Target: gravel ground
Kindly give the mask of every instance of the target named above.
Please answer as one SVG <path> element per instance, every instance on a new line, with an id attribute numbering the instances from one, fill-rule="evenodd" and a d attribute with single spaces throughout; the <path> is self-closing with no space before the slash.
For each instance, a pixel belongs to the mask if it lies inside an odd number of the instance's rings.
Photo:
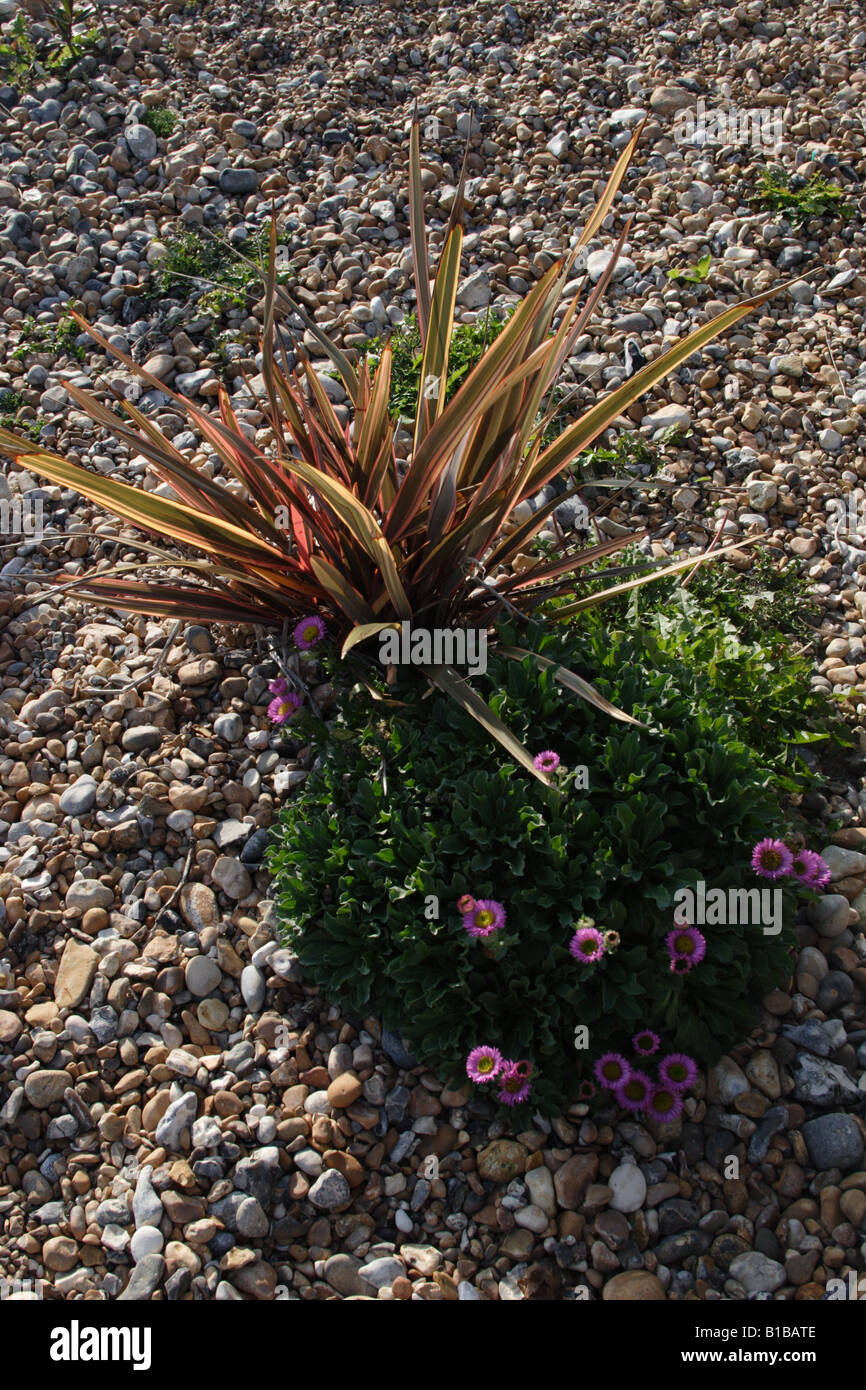
<path id="1" fill-rule="evenodd" d="M 811 809 L 843 818 L 829 848 L 835 881 L 802 930 L 795 977 L 768 997 L 756 1034 L 698 1083 L 681 1122 L 664 1128 L 575 1106 L 559 1120 L 513 1135 L 468 1088 L 450 1093 L 375 1019 L 346 1019 L 303 980 L 297 961 L 279 945 L 261 857 L 278 804 L 306 777 L 310 756 L 277 737 L 265 716 L 273 659 L 248 631 L 186 629 L 44 596 L 47 573 L 75 577 L 105 558 L 141 561 L 90 503 L 3 462 L 0 500 L 43 503 L 43 539 L 9 542 L 0 560 L 0 1278 L 43 1280 L 45 1298 L 821 1299 L 828 1280 L 866 1264 L 866 938 L 866 792 L 858 775 L 830 784 Z M 40 439 L 94 470 L 163 491 L 145 461 L 99 434 L 59 382 L 127 393 L 210 474 L 221 468 L 159 391 L 147 391 L 85 337 L 40 340 L 29 319 L 51 324 L 64 303 L 76 304 L 115 346 L 206 406 L 224 379 L 251 437 L 260 435 L 257 292 L 214 317 L 203 283 L 162 294 L 158 269 L 179 230 L 209 227 L 239 246 L 277 211 L 297 300 L 347 348 L 359 348 L 410 312 L 405 130 L 418 100 L 433 248 L 440 242 L 468 133 L 470 175 L 461 320 L 516 301 L 569 244 L 637 120 L 650 118 L 608 232 L 590 246 L 589 275 L 596 278 L 626 214 L 635 219 L 616 279 L 564 374 L 580 406 L 684 333 L 745 295 L 783 286 L 765 306 L 630 410 L 622 424 L 651 440 L 677 424 L 680 442 L 662 444 L 671 500 L 620 505 L 605 525 L 659 527 L 656 553 L 705 548 L 721 521 L 730 540 L 762 532 L 773 555 L 806 568 L 822 615 L 814 633 L 815 684 L 843 696 L 864 749 L 866 551 L 851 527 L 866 510 L 866 279 L 863 224 L 865 33 L 859 8 L 828 3 L 473 4 L 469 11 L 395 3 L 185 6 L 173 3 L 107 10 L 112 58 L 86 57 L 70 79 L 0 93 L 0 409 L 41 428 Z M 818 170 L 843 187 L 852 215 L 794 224 L 748 201 L 768 162 L 807 176 Z M 704 109 L 763 113 L 780 135 L 775 147 L 688 141 L 687 119 Z M 175 131 L 158 139 L 142 118 L 162 106 L 177 112 Z M 710 252 L 713 263 L 702 284 L 666 277 Z M 324 377 L 338 413 L 347 411 L 340 387 Z"/>

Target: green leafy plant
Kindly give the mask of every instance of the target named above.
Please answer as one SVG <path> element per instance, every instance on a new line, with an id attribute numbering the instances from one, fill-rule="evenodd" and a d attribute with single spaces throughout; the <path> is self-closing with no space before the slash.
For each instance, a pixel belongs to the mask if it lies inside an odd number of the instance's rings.
<path id="1" fill-rule="evenodd" d="M 8 81 L 28 84 L 32 75 L 36 52 L 24 13 L 19 11 L 12 22 L 6 27 L 3 40 L 0 44 L 0 67 Z"/>
<path id="2" fill-rule="evenodd" d="M 781 646 L 790 647 L 792 636 L 805 643 L 811 639 L 820 623 L 820 614 L 809 579 L 795 562 L 780 566 L 765 551 L 754 552 L 750 569 L 741 571 L 724 562 L 718 565 L 700 565 L 689 581 L 689 590 L 704 608 L 733 624 L 742 640 L 775 649 Z M 652 586 L 643 592 L 643 605 L 648 609 L 664 606 L 680 587 L 663 580 L 659 586 Z"/>
<path id="3" fill-rule="evenodd" d="M 177 113 L 165 107 L 153 107 L 148 109 L 143 118 L 143 123 L 159 138 L 169 138 L 173 133 L 177 125 L 178 117 Z"/>
<path id="4" fill-rule="evenodd" d="M 23 320 L 19 341 L 11 354 L 13 359 L 24 361 L 29 354 L 49 354 L 55 357 L 68 356 L 81 360 L 85 355 L 85 348 L 77 342 L 82 332 L 80 324 L 75 318 L 66 315 L 52 321 L 44 322 L 31 316 Z"/>
<path id="5" fill-rule="evenodd" d="M 784 212 L 793 223 L 802 223 L 812 218 L 840 217 L 845 218 L 850 215 L 851 210 L 846 204 L 844 191 L 839 185 L 832 183 L 822 174 L 816 171 L 807 178 L 799 175 L 790 176 L 786 171 L 779 169 L 768 169 L 763 172 L 758 190 L 752 201 L 765 209 Z"/>
<path id="6" fill-rule="evenodd" d="M 596 236 L 609 212 L 641 134 L 636 131 L 621 155 L 573 250 L 544 273 L 448 401 L 455 305 L 461 275 L 463 174 L 451 210 L 435 275 L 430 280 L 418 123 L 410 135 L 409 205 L 418 325 L 423 351 L 410 461 L 397 460 L 390 406 L 392 350 L 385 346 L 374 376 L 365 362 L 359 369 L 277 281 L 275 220 L 271 222 L 265 285 L 261 406 L 273 438 L 266 451 L 242 431 L 225 392 L 220 392 L 218 417 L 179 395 L 79 320 L 101 346 L 174 402 L 242 487 L 239 495 L 193 469 L 153 422 L 127 400 L 124 420 L 87 391 L 68 383 L 69 394 L 92 418 L 149 460 L 151 471 L 175 491 L 178 501 L 97 474 L 2 430 L 0 445 L 32 470 L 82 494 L 156 537 L 157 544 L 140 544 L 154 578 L 143 577 L 141 564 L 81 578 L 76 591 L 94 603 L 199 621 L 257 623 L 276 631 L 313 612 L 363 671 L 377 673 L 380 634 L 405 622 L 439 628 L 470 627 L 495 634 L 503 610 L 527 618 L 551 597 L 575 591 L 582 571 L 626 545 L 624 537 L 579 549 L 566 544 L 557 559 L 542 557 L 517 574 L 510 563 L 533 539 L 561 499 L 553 498 L 516 525 L 514 512 L 580 457 L 626 408 L 711 340 L 768 299 L 775 289 L 746 300 L 703 324 L 586 410 L 548 444 L 544 432 L 559 374 L 600 301 L 629 231 L 627 223 L 604 272 L 583 301 L 583 282 L 553 331 L 553 321 L 580 248 Z M 347 430 L 304 353 L 294 375 L 274 340 L 277 311 L 295 314 L 338 372 L 353 417 Z M 548 783 L 512 732 L 451 664 L 424 665 L 417 674 L 447 693 L 540 782 Z M 578 696 L 627 724 L 634 718 L 599 695 L 590 682 L 565 668 L 555 678 Z M 590 593 L 556 609 L 558 622 L 657 577 L 653 568 L 602 594 Z M 198 554 L 182 561 L 189 577 L 177 578 L 178 555 L 165 549 L 166 539 Z M 669 574 L 695 567 L 691 558 L 667 566 Z M 519 663 L 527 653 L 516 645 L 506 657 Z"/>
<path id="7" fill-rule="evenodd" d="M 197 287 L 200 292 L 195 307 L 216 320 L 229 309 L 245 306 L 261 283 L 261 272 L 257 264 L 269 251 L 269 236 L 266 228 L 247 239 L 243 256 L 223 239 L 205 235 L 192 228 L 169 239 L 166 244 L 167 252 L 154 278 L 153 295 L 161 298 L 182 290 L 187 295 L 192 287 Z M 284 264 L 277 273 L 277 283 L 284 283 L 290 276 L 290 266 Z M 287 239 L 278 235 L 275 245 L 284 246 Z"/>
<path id="8" fill-rule="evenodd" d="M 390 408 L 392 413 L 401 416 L 413 416 L 420 388 L 423 350 L 417 315 L 409 314 L 387 339 L 380 337 L 372 340 L 368 359 L 371 370 L 378 367 L 386 341 L 392 354 Z M 450 400 L 471 369 L 477 365 L 489 344 L 500 334 L 508 319 L 488 314 L 469 323 L 456 324 L 452 332 L 449 353 L 449 375 L 446 383 L 445 400 Z"/>
<path id="9" fill-rule="evenodd" d="M 712 263 L 712 254 L 707 253 L 697 261 L 693 267 L 689 268 L 683 267 L 668 269 L 666 273 L 668 279 L 675 280 L 683 280 L 687 282 L 696 284 L 703 283 L 708 277 Z"/>
<path id="10" fill-rule="evenodd" d="M 749 867 L 751 848 L 762 836 L 787 829 L 778 801 L 777 763 L 800 726 L 789 684 L 805 699 L 808 689 L 803 672 L 756 646 L 732 653 L 712 614 L 704 614 L 696 641 L 657 613 L 643 625 L 613 630 L 596 610 L 578 628 L 547 632 L 533 624 L 522 640 L 535 651 L 576 671 L 592 672 L 600 693 L 640 716 L 644 729 L 612 724 L 591 705 L 574 706 L 546 671 L 540 677 L 528 658 L 518 665 L 495 654 L 480 684 L 494 709 L 536 751 L 555 749 L 565 766 L 587 768 L 588 787 L 561 797 L 495 760 L 477 725 L 436 695 L 405 692 L 405 706 L 386 721 L 371 718 L 369 702 L 353 691 L 341 699 L 338 717 L 319 737 L 318 758 L 304 787 L 280 814 L 269 861 L 283 934 L 326 997 L 359 1014 L 379 1013 L 442 1078 L 459 1084 L 466 1056 L 474 1046 L 491 1042 L 511 1058 L 528 1057 L 536 1071 L 530 1106 L 560 1113 L 602 1052 L 627 1048 L 629 1037 L 647 1027 L 661 1033 L 664 1051 L 684 1049 L 708 1063 L 746 1035 L 759 1013 L 760 999 L 790 975 L 795 895 L 789 884 L 785 925 L 780 935 L 765 935 L 756 924 L 707 929 L 708 957 L 684 978 L 671 973 L 664 946 L 678 889 L 702 881 L 719 888 L 759 886 Z M 619 948 L 594 967 L 579 966 L 567 951 L 576 920 L 586 914 L 621 937 Z M 506 926 L 484 942 L 464 931 L 457 903 L 463 893 L 504 904 Z M 784 708 L 785 717 L 763 729 L 758 747 L 749 742 L 761 727 L 748 703 Z M 739 702 L 731 701 L 732 683 L 717 674 L 748 651 Z M 575 1050 L 576 1026 L 589 1028 L 589 1051 Z M 791 785 L 809 785 L 809 773 L 793 767 Z"/>
<path id="11" fill-rule="evenodd" d="M 21 432 L 36 443 L 40 438 L 42 426 L 41 422 L 22 418 L 22 412 L 27 406 L 21 393 L 5 388 L 0 393 L 0 427 Z"/>

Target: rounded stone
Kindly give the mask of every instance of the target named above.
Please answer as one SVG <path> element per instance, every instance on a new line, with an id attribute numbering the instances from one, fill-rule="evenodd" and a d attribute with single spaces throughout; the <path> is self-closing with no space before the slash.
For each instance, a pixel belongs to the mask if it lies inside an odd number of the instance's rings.
<path id="1" fill-rule="evenodd" d="M 147 1255 L 162 1253 L 164 1238 L 160 1230 L 152 1225 L 139 1227 L 131 1237 L 130 1250 L 133 1261 L 136 1263 Z"/>
<path id="2" fill-rule="evenodd" d="M 646 1180 L 640 1168 L 635 1164 L 625 1163 L 619 1165 L 608 1177 L 607 1182 L 612 1192 L 610 1203 L 611 1208 L 622 1213 L 631 1213 L 640 1209 L 645 1200 L 647 1187 Z"/>
<path id="3" fill-rule="evenodd" d="M 818 1172 L 838 1167 L 844 1173 L 858 1168 L 864 1156 L 864 1140 L 853 1116 L 840 1112 L 819 1116 L 804 1123 L 801 1132 L 806 1143 L 810 1160 Z"/>
<path id="4" fill-rule="evenodd" d="M 193 995 L 200 998 L 215 991 L 219 986 L 222 980 L 222 973 L 217 962 L 208 956 L 199 955 L 194 957 L 187 963 L 185 974 L 187 987 Z"/>
<path id="5" fill-rule="evenodd" d="M 345 1072 L 331 1082 L 327 1089 L 327 1097 L 330 1104 L 336 1108 L 344 1108 L 354 1103 L 360 1096 L 363 1088 L 362 1083 L 352 1072 Z"/>
<path id="6" fill-rule="evenodd" d="M 197 1017 L 202 1026 L 211 1031 L 220 1031 L 224 1029 L 229 1017 L 229 1007 L 221 998 L 207 998 L 202 1000 L 197 1009 Z"/>
<path id="7" fill-rule="evenodd" d="M 351 1203 L 351 1190 L 345 1177 L 335 1169 L 327 1169 L 319 1176 L 309 1190 L 309 1201 L 318 1209 L 328 1211 L 341 1211 Z"/>
<path id="8" fill-rule="evenodd" d="M 240 715 L 236 713 L 226 713 L 218 716 L 214 723 L 214 731 L 217 736 L 229 744 L 233 744 L 239 741 L 243 735 L 244 723 Z"/>
<path id="9" fill-rule="evenodd" d="M 602 1301 L 667 1301 L 664 1289 L 657 1275 L 643 1270 L 632 1270 L 614 1275 L 602 1288 Z"/>
<path id="10" fill-rule="evenodd" d="M 45 1109 L 61 1100 L 65 1091 L 71 1085 L 71 1077 L 66 1070 L 45 1069 L 29 1074 L 24 1083 L 25 1098 L 36 1109 Z"/>

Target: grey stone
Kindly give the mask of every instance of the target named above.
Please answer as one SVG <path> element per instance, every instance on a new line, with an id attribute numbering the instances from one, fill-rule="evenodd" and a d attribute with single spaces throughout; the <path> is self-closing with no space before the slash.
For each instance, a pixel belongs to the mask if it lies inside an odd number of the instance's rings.
<path id="1" fill-rule="evenodd" d="M 735 1258 L 731 1263 L 729 1273 L 748 1293 L 773 1292 L 784 1284 L 786 1278 L 783 1266 L 759 1251 L 751 1251 Z"/>
<path id="2" fill-rule="evenodd" d="M 242 737 L 245 723 L 239 714 L 233 712 L 219 715 L 214 722 L 214 731 L 218 737 L 231 744 L 238 742 Z"/>
<path id="3" fill-rule="evenodd" d="M 134 1268 L 126 1288 L 118 1297 L 117 1301 L 142 1301 L 150 1298 L 164 1278 L 166 1263 L 162 1254 L 146 1254 Z"/>
<path id="4" fill-rule="evenodd" d="M 849 918 L 849 904 L 847 899 L 840 894 L 826 893 L 808 905 L 807 914 L 809 922 L 821 936 L 836 937 L 846 930 Z"/>
<path id="5" fill-rule="evenodd" d="M 157 136 L 147 125 L 135 124 L 127 127 L 123 133 L 130 153 L 134 159 L 148 162 L 156 156 L 158 148 Z"/>
<path id="6" fill-rule="evenodd" d="M 374 1259 L 363 1266 L 359 1270 L 360 1277 L 377 1289 L 393 1284 L 394 1279 L 405 1275 L 405 1268 L 401 1260 L 393 1256 L 385 1256 Z"/>
<path id="7" fill-rule="evenodd" d="M 487 271 L 481 269 L 466 278 L 460 285 L 457 292 L 457 302 L 460 306 L 471 309 L 485 307 L 490 301 L 491 297 L 490 280 Z"/>
<path id="8" fill-rule="evenodd" d="M 72 908 L 84 912 L 91 908 L 110 908 L 114 902 L 114 893 L 112 889 L 96 880 L 86 879 L 77 879 L 71 883 L 66 893 L 65 900 L 67 908 Z"/>
<path id="9" fill-rule="evenodd" d="M 276 1185 L 281 1175 L 279 1151 L 276 1146 L 266 1146 L 255 1150 L 237 1162 L 233 1174 L 233 1180 L 237 1188 L 252 1195 L 265 1207 L 271 1202 Z"/>
<path id="10" fill-rule="evenodd" d="M 264 1004 L 266 995 L 266 987 L 264 975 L 258 968 L 250 964 L 243 968 L 240 982 L 242 996 L 247 1007 L 252 1013 L 259 1012 Z"/>
<path id="11" fill-rule="evenodd" d="M 96 801 L 97 785 L 92 776 L 85 774 L 78 778 L 61 793 L 59 801 L 60 809 L 65 816 L 79 817 L 88 813 L 93 807 Z"/>
<path id="12" fill-rule="evenodd" d="M 807 1121 L 802 1127 L 802 1133 L 808 1149 L 810 1159 L 818 1172 L 837 1167 L 843 1172 L 858 1169 L 864 1155 L 864 1142 L 860 1131 L 853 1117 L 842 1112 L 834 1112 Z"/>
<path id="13" fill-rule="evenodd" d="M 142 724 L 126 729 L 121 736 L 121 746 L 126 751 L 137 753 L 157 749 L 161 744 L 164 732 L 154 725 Z"/>
<path id="14" fill-rule="evenodd" d="M 163 1146 L 170 1152 L 179 1152 L 180 1140 L 184 1131 L 190 1128 L 195 1117 L 198 1105 L 197 1095 L 189 1091 L 170 1103 L 157 1127 L 155 1136 L 158 1144 Z"/>
<path id="15" fill-rule="evenodd" d="M 140 1170 L 133 1199 L 133 1211 L 136 1227 L 158 1226 L 164 1213 L 163 1205 L 152 1184 L 153 1167 L 146 1164 Z"/>
<path id="16" fill-rule="evenodd" d="M 254 169 L 244 168 L 226 168 L 219 174 L 219 187 L 221 192 L 234 195 L 247 194 L 255 191 L 258 181 L 258 175 Z"/>
<path id="17" fill-rule="evenodd" d="M 346 1297 L 375 1294 L 375 1287 L 360 1276 L 361 1261 L 350 1255 L 343 1253 L 333 1254 L 324 1264 L 324 1280 L 337 1292 Z"/>
<path id="18" fill-rule="evenodd" d="M 351 1191 L 345 1177 L 335 1169 L 327 1169 L 313 1184 L 309 1192 L 309 1200 L 317 1209 L 336 1212 L 344 1209 L 351 1203 Z"/>
<path id="19" fill-rule="evenodd" d="M 828 1106 L 840 1103 L 852 1104 L 863 1096 L 843 1066 L 805 1053 L 797 1057 L 791 1068 L 795 1083 L 794 1095 L 797 1100 L 820 1106 Z"/>
<path id="20" fill-rule="evenodd" d="M 708 1250 L 711 1243 L 711 1237 L 704 1231 L 696 1229 L 671 1235 L 662 1239 L 655 1248 L 654 1252 L 659 1262 L 666 1265 L 679 1263 L 693 1255 L 702 1255 Z"/>

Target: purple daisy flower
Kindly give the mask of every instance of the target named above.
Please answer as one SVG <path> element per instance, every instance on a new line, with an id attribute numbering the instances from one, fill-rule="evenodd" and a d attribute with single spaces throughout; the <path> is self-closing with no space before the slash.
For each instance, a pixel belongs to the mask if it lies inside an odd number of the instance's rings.
<path id="1" fill-rule="evenodd" d="M 673 928 L 666 937 L 666 946 L 672 959 L 681 958 L 687 959 L 692 966 L 698 964 L 704 957 L 706 953 L 706 941 L 702 933 L 692 926 Z"/>
<path id="2" fill-rule="evenodd" d="M 613 1052 L 608 1052 L 598 1059 L 594 1066 L 594 1074 L 596 1079 L 603 1088 L 614 1089 L 628 1080 L 632 1071 L 630 1064 L 623 1055 Z"/>
<path id="3" fill-rule="evenodd" d="M 584 963 L 592 963 L 599 960 L 605 953 L 605 944 L 603 935 L 599 930 L 593 927 L 583 927 L 576 932 L 569 943 L 569 950 L 574 958 Z"/>
<path id="4" fill-rule="evenodd" d="M 288 689 L 288 684 L 286 676 L 280 675 L 270 682 L 268 688 L 269 692 L 275 696 L 284 695 Z"/>
<path id="5" fill-rule="evenodd" d="M 632 1039 L 632 1045 L 635 1051 L 641 1056 L 649 1056 L 656 1052 L 660 1045 L 660 1037 L 650 1030 L 643 1030 L 635 1035 Z"/>
<path id="6" fill-rule="evenodd" d="M 286 690 L 273 699 L 268 706 L 268 716 L 275 724 L 283 724 L 294 716 L 303 703 L 303 699 L 301 695 L 295 692 Z"/>
<path id="7" fill-rule="evenodd" d="M 671 1122 L 679 1117 L 683 1109 L 683 1097 L 679 1090 L 667 1085 L 660 1085 L 653 1089 L 647 1108 L 649 1116 L 661 1123 Z"/>
<path id="8" fill-rule="evenodd" d="M 530 1080 L 518 1069 L 520 1065 L 506 1059 L 503 1063 L 503 1069 L 499 1080 L 500 1088 L 497 1094 L 497 1099 L 503 1104 L 511 1106 L 519 1104 L 527 1099 L 532 1089 Z"/>
<path id="9" fill-rule="evenodd" d="M 544 750 L 535 756 L 533 763 L 535 769 L 547 773 L 553 773 L 560 765 L 560 757 L 554 750 Z"/>
<path id="10" fill-rule="evenodd" d="M 790 851 L 782 841 L 772 838 L 766 838 L 754 846 L 751 859 L 751 866 L 759 876 L 772 880 L 788 875 L 791 871 L 793 859 Z"/>
<path id="11" fill-rule="evenodd" d="M 803 852 L 800 858 L 806 860 L 808 871 L 808 876 L 802 880 L 808 887 L 817 888 L 823 888 L 829 883 L 832 876 L 832 871 L 826 860 L 818 853 L 808 850 Z"/>
<path id="12" fill-rule="evenodd" d="M 698 1076 L 698 1068 L 696 1062 L 686 1054 L 677 1053 L 666 1056 L 659 1062 L 659 1076 L 662 1084 L 675 1090 L 687 1090 L 693 1086 Z"/>
<path id="13" fill-rule="evenodd" d="M 308 650 L 325 636 L 326 630 L 323 620 L 317 615 L 311 615 L 300 620 L 294 629 L 293 638 L 296 646 L 303 650 Z"/>
<path id="14" fill-rule="evenodd" d="M 463 926 L 470 936 L 477 937 L 485 937 L 505 926 L 506 913 L 503 905 L 497 901 L 480 899 L 475 902 L 472 910 L 465 913 L 463 917 Z"/>
<path id="15" fill-rule="evenodd" d="M 493 1080 L 501 1073 L 504 1063 L 502 1055 L 497 1048 L 486 1045 L 482 1045 L 471 1050 L 466 1059 L 466 1071 L 469 1079 L 478 1084 L 485 1084 Z"/>
<path id="16" fill-rule="evenodd" d="M 614 1088 L 614 1095 L 618 1103 L 622 1108 L 635 1112 L 643 1110 L 648 1105 L 653 1089 L 653 1084 L 649 1076 L 638 1070 L 632 1070 L 627 1079 Z"/>

